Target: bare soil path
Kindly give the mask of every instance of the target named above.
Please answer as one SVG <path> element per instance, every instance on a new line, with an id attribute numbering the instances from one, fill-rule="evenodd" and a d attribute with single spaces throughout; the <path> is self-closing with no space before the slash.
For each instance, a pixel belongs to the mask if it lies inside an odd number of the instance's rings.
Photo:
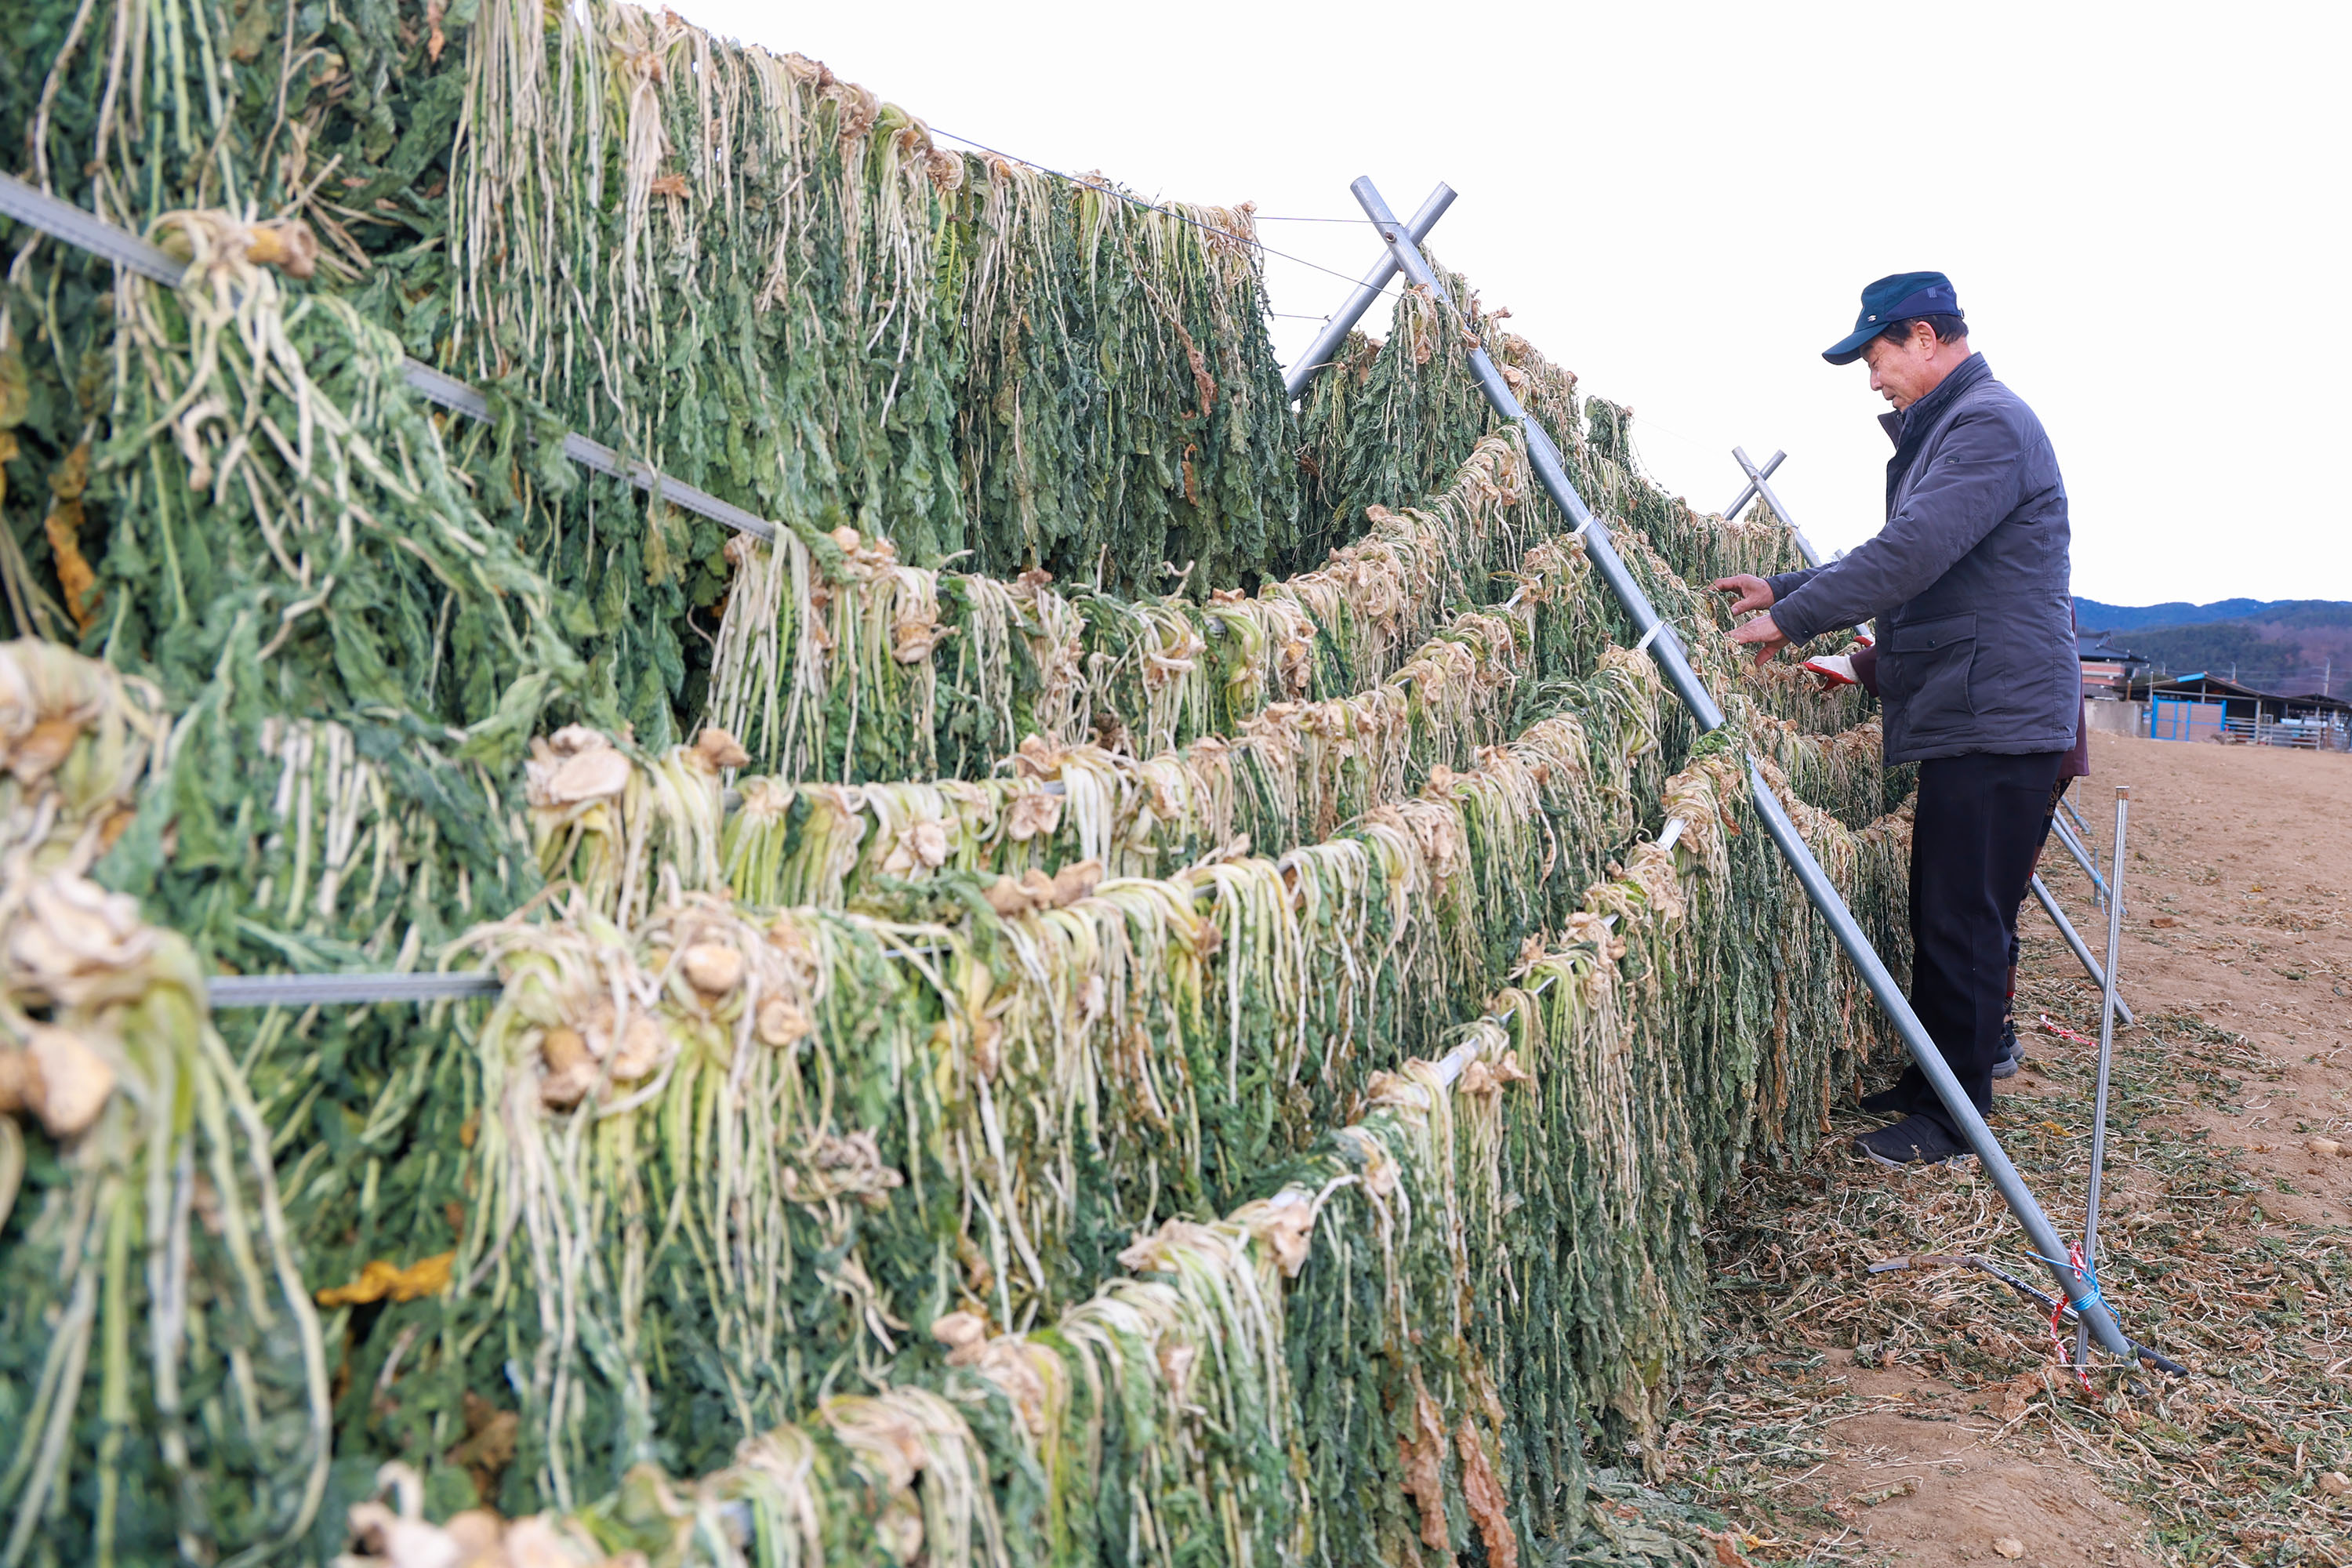
<path id="1" fill-rule="evenodd" d="M 1709 1323 L 1717 1350 L 1687 1384 L 1659 1467 L 1671 1485 L 1738 1521 L 1749 1561 L 1940 1563 L 2352 1564 L 2352 757 L 2094 736 L 2094 774 L 2074 795 L 2104 858 L 2116 783 L 2132 786 L 2121 982 L 2141 1024 L 2119 1033 L 2102 1233 L 2102 1286 L 2131 1332 L 2195 1369 L 2180 1381 L 2105 1366 L 2084 1383 L 2060 1366 L 2045 1316 L 1988 1276 L 1929 1262 L 1873 1275 L 1872 1263 L 1976 1252 L 2035 1276 L 2014 1223 L 1972 1164 L 1897 1177 L 1853 1158 L 1849 1139 L 1878 1121 L 1842 1106 L 1821 1152 L 1794 1170 L 1754 1173 L 1711 1239 L 1719 1275 Z M 1992 1123 L 2063 1235 L 2082 1229 L 2095 1048 L 2099 998 L 2038 909 L 2028 905 L 2018 1008 L 2029 1069 L 2000 1086 Z M 2106 931 L 2088 882 L 2053 839 L 2042 871 L 2095 951 Z"/>

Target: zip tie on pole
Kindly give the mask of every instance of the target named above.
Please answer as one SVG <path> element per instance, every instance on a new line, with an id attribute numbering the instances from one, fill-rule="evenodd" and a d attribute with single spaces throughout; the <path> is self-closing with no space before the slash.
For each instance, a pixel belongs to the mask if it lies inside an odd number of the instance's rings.
<path id="1" fill-rule="evenodd" d="M 2071 1270 L 2084 1280 L 2085 1288 L 2081 1297 L 2063 1302 L 2065 1309 L 2079 1314 L 2086 1305 L 2094 1303 L 2104 1305 L 2104 1299 L 2098 1284 L 2095 1264 L 2085 1258 L 2079 1245 L 2070 1243 L 2068 1258 L 2061 1262 L 2033 1254 L 2037 1261 Z"/>
<path id="2" fill-rule="evenodd" d="M 8 174 L 0 174 L 0 214 L 104 259 L 175 288 L 184 280 L 189 266 L 143 238 Z M 772 542 L 779 532 L 778 525 L 573 431 L 565 433 L 561 445 L 563 456 L 584 468 L 625 480 L 659 500 L 741 532 Z M 488 422 L 491 416 L 488 396 L 467 383 L 404 355 L 402 373 L 408 386 L 428 401 L 477 421 Z"/>
<path id="3" fill-rule="evenodd" d="M 1665 622 L 1662 618 L 1653 624 L 1642 636 L 1631 651 L 1637 654 L 1646 652 L 1652 643 L 1664 627 Z"/>
<path id="4" fill-rule="evenodd" d="M 2079 1245 L 2070 1244 L 2067 1262 L 2060 1266 L 2071 1269 L 2086 1283 L 2083 1296 L 2051 1307 L 2048 1331 L 2062 1364 L 2070 1364 L 2085 1393 L 2092 1389 L 2084 1352 L 2078 1350 L 2074 1362 L 2068 1363 L 2062 1323 L 2069 1310 L 2076 1316 L 2078 1334 L 2084 1332 L 2085 1313 L 2092 1304 L 2105 1305 L 2096 1285 L 2095 1277 Z M 2037 1256 L 2037 1260 L 2051 1265 L 2053 1260 Z"/>

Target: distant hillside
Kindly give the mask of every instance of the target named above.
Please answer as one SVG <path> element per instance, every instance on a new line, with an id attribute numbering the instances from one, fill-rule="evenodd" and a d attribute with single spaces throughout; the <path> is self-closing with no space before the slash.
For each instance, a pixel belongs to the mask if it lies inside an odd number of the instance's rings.
<path id="1" fill-rule="evenodd" d="M 2139 607 L 2119 606 L 2077 598 L 2077 616 L 2084 631 L 2109 631 L 2113 643 L 2152 661 L 2164 673 L 2176 675 L 2203 670 L 2233 678 L 2248 685 L 2276 691 L 2330 690 L 2340 696 L 2352 689 L 2352 602 L 2304 600 L 2283 601 L 2228 600 L 2200 606 L 2180 603 Z"/>
<path id="2" fill-rule="evenodd" d="M 2316 600 L 2259 601 L 2242 597 L 2201 605 L 2174 602 L 2147 606 L 2120 606 L 2079 597 L 2074 602 L 2082 627 L 2127 632 L 2147 628 L 2172 628 L 2232 621 L 2318 626 L 2352 626 L 2352 602 Z"/>

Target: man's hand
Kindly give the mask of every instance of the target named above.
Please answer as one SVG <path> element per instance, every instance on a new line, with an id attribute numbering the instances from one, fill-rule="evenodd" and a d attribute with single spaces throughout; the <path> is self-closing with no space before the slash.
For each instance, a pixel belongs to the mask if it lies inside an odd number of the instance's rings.
<path id="1" fill-rule="evenodd" d="M 1758 616 L 1737 628 L 1730 635 L 1729 641 L 1736 645 L 1752 645 L 1756 647 L 1755 663 L 1760 667 L 1789 645 L 1789 640 L 1781 632 L 1769 613 Z"/>
<path id="2" fill-rule="evenodd" d="M 1738 595 L 1730 608 L 1735 615 L 1770 609 L 1776 602 L 1770 584 L 1761 578 L 1748 574 L 1717 579 L 1711 585 L 1714 590 Z"/>

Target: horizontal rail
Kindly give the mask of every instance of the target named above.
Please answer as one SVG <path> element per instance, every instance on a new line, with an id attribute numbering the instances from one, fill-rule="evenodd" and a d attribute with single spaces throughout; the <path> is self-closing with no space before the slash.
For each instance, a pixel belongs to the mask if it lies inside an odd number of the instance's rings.
<path id="1" fill-rule="evenodd" d="M 243 1009 L 281 1006 L 355 1005 L 386 1003 L 421 1003 L 497 995 L 503 987 L 499 977 L 491 972 L 373 973 L 217 977 L 207 982 L 208 999 L 215 1009 Z"/>
<path id="2" fill-rule="evenodd" d="M 184 280 L 189 267 L 152 243 L 10 174 L 0 174 L 0 216 L 19 221 L 87 252 L 174 288 Z M 570 431 L 562 439 L 563 456 L 592 470 L 625 480 L 657 500 L 764 540 L 773 540 L 778 525 L 578 433 Z M 464 381 L 404 355 L 402 367 L 406 384 L 427 401 L 477 421 L 488 422 L 492 417 L 487 395 Z"/>

